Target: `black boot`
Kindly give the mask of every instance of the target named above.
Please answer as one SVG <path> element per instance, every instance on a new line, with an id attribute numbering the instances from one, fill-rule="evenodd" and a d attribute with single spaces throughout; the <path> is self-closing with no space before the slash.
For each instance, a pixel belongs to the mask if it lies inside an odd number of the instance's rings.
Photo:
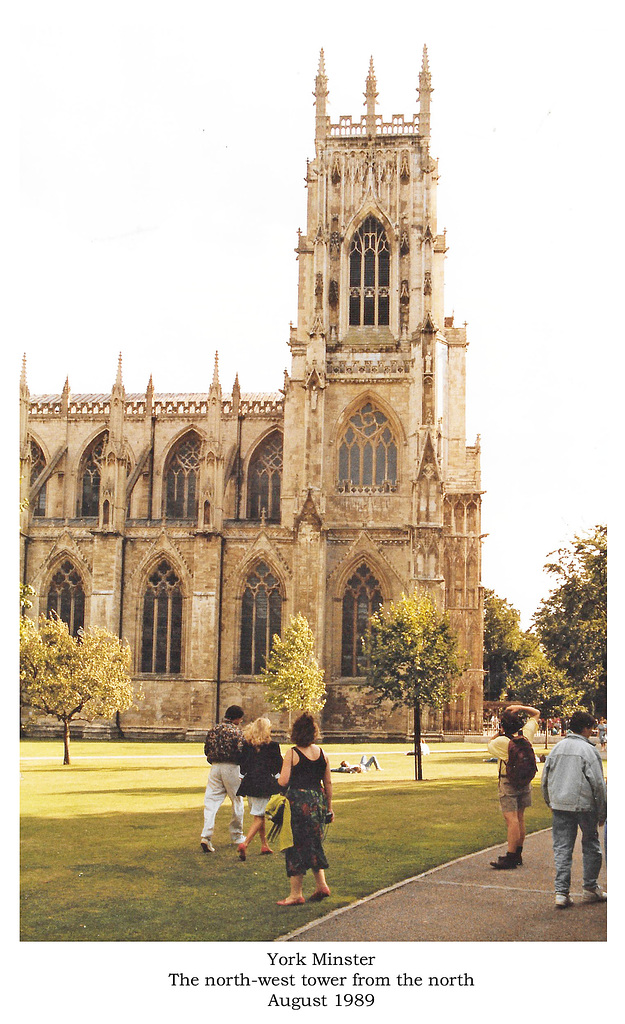
<path id="1" fill-rule="evenodd" d="M 523 846 L 518 846 L 516 849 L 515 854 L 517 861 L 517 866 L 522 866 L 523 862 L 522 857 Z"/>
<path id="2" fill-rule="evenodd" d="M 506 870 L 515 869 L 518 865 L 517 854 L 515 853 L 508 852 L 503 856 L 498 857 L 497 861 L 490 862 L 492 867 L 498 870 Z"/>

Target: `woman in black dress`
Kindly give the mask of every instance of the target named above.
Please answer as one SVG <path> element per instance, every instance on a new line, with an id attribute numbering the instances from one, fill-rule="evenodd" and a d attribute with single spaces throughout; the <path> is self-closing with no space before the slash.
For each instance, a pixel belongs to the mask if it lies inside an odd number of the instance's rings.
<path id="1" fill-rule="evenodd" d="M 253 823 L 245 839 L 237 848 L 240 859 L 245 861 L 247 847 L 257 833 L 261 835 L 261 854 L 269 854 L 273 852 L 267 844 L 265 829 L 265 809 L 270 796 L 280 791 L 277 776 L 281 769 L 283 761 L 278 743 L 271 740 L 271 721 L 266 718 L 258 718 L 244 729 L 243 735 L 245 741 L 241 757 L 240 768 L 243 778 L 238 790 L 238 796 L 248 796 L 250 812 L 254 819 Z"/>
<path id="2" fill-rule="evenodd" d="M 290 882 L 290 895 L 277 903 L 281 906 L 291 906 L 305 903 L 302 887 L 303 877 L 308 868 L 312 870 L 317 887 L 308 900 L 316 901 L 331 895 L 323 872 L 329 866 L 321 843 L 326 823 L 334 819 L 332 808 L 332 783 L 329 764 L 321 748 L 314 742 L 318 735 L 318 728 L 312 716 L 304 712 L 293 724 L 291 737 L 294 747 L 287 752 L 279 779 L 280 786 L 288 786 L 287 793 L 291 814 L 291 823 L 294 845 L 285 850 L 286 871 Z"/>

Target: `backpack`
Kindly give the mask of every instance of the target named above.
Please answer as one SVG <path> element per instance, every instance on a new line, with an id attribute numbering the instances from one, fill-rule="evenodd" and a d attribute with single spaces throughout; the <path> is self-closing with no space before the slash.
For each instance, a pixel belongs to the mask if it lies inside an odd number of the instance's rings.
<path id="1" fill-rule="evenodd" d="M 522 737 L 510 738 L 506 772 L 506 776 L 511 785 L 518 789 L 525 788 L 532 780 L 537 773 L 536 757 L 531 743 L 522 735 Z"/>

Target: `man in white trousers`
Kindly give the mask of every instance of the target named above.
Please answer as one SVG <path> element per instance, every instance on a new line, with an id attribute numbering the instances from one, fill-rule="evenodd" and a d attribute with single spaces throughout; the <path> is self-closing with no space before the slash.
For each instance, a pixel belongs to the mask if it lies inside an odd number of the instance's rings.
<path id="1" fill-rule="evenodd" d="M 240 726 L 244 716 L 243 709 L 237 705 L 231 705 L 226 711 L 222 722 L 208 731 L 205 742 L 204 751 L 211 766 L 204 801 L 204 824 L 201 835 L 200 844 L 204 853 L 216 852 L 211 841 L 216 815 L 227 794 L 231 800 L 233 813 L 229 828 L 232 843 L 237 846 L 244 841 L 243 823 L 244 807 L 244 799 L 236 794 L 242 779 L 239 767 L 243 742 L 243 736 Z"/>

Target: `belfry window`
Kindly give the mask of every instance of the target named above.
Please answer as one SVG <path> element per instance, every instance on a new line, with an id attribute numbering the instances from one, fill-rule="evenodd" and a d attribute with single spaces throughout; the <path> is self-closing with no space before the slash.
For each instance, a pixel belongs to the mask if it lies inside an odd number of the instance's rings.
<path id="1" fill-rule="evenodd" d="M 260 520 L 264 513 L 267 521 L 280 522 L 280 502 L 283 459 L 283 446 L 282 435 L 276 431 L 258 446 L 250 462 L 248 476 L 248 519 Z"/>
<path id="2" fill-rule="evenodd" d="M 279 582 L 264 562 L 259 562 L 247 578 L 242 600 L 240 656 L 240 674 L 257 675 L 265 665 L 273 643 L 273 636 L 281 634 L 282 600 Z"/>
<path id="3" fill-rule="evenodd" d="M 169 459 L 165 475 L 165 519 L 196 519 L 198 512 L 198 500 L 197 496 L 199 475 L 201 442 L 198 436 L 193 433 L 184 437 L 178 444 Z"/>
<path id="4" fill-rule="evenodd" d="M 85 595 L 82 579 L 79 572 L 69 560 L 65 560 L 53 576 L 48 590 L 46 610 L 47 616 L 55 614 L 67 624 L 70 634 L 76 636 L 79 630 L 84 627 L 85 601 Z"/>
<path id="5" fill-rule="evenodd" d="M 379 583 L 366 564 L 362 563 L 347 583 L 343 599 L 342 620 L 342 652 L 341 675 L 347 677 L 365 676 L 367 669 L 367 665 L 362 642 L 368 628 L 370 618 L 381 606 L 383 601 Z"/>
<path id="6" fill-rule="evenodd" d="M 99 513 L 99 503 L 101 476 L 101 469 L 105 445 L 109 436 L 105 433 L 94 441 L 83 458 L 81 476 L 81 494 L 78 515 L 85 517 L 97 517 Z"/>
<path id="7" fill-rule="evenodd" d="M 163 560 L 149 577 L 144 596 L 141 659 L 141 669 L 142 673 L 163 674 L 176 674 L 181 672 L 182 619 L 182 594 L 179 578 L 167 561 Z"/>
<path id="8" fill-rule="evenodd" d="M 30 480 L 31 488 L 45 468 L 45 458 L 42 449 L 32 438 L 30 441 L 30 457 L 31 461 Z M 39 490 L 34 500 L 31 504 L 32 514 L 36 517 L 44 517 L 46 512 L 46 483 L 44 483 Z"/>
<path id="9" fill-rule="evenodd" d="M 372 402 L 368 401 L 350 418 L 341 438 L 339 446 L 339 489 L 342 493 L 369 491 L 387 492 L 395 489 L 397 481 L 397 444 L 387 418 Z"/>
<path id="10" fill-rule="evenodd" d="M 370 216 L 363 223 L 352 238 L 349 257 L 350 274 L 349 325 L 380 326 L 389 324 L 390 253 L 386 234 L 382 225 L 378 220 Z"/>

